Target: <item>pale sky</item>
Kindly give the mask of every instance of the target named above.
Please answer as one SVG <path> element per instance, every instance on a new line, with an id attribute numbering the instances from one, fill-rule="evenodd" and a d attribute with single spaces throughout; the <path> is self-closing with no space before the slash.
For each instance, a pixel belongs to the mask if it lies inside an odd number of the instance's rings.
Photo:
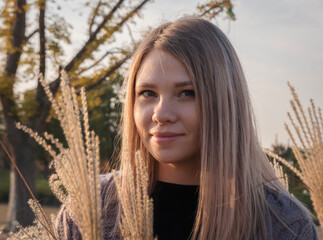
<path id="1" fill-rule="evenodd" d="M 235 14 L 237 19 L 230 22 L 222 17 L 213 22 L 219 26 L 228 36 L 236 50 L 243 66 L 248 83 L 256 117 L 259 137 L 264 147 L 270 147 L 277 135 L 279 142 L 287 144 L 288 138 L 283 125 L 287 120 L 287 111 L 291 110 L 289 103 L 291 97 L 287 84 L 289 80 L 295 88 L 304 106 L 309 106 L 309 99 L 313 98 L 317 106 L 323 107 L 323 0 L 272 0 L 268 1 L 262 0 L 233 0 Z M 174 20 L 186 14 L 190 14 L 196 11 L 196 6 L 199 1 L 193 0 L 156 0 L 147 5 L 142 13 L 142 17 L 132 29 L 134 36 L 139 39 L 140 33 L 150 26 L 156 26 L 165 21 Z M 74 21 L 75 24 L 73 38 L 81 44 L 82 36 L 87 30 L 81 21 Z M 76 44 L 70 50 L 79 48 Z"/>

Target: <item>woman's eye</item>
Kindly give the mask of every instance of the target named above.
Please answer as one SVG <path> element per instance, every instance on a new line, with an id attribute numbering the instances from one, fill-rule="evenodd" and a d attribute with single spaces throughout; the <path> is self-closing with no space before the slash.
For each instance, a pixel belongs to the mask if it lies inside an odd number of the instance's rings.
<path id="1" fill-rule="evenodd" d="M 145 91 L 141 91 L 139 94 L 139 96 L 142 96 L 146 98 L 153 98 L 157 96 L 156 93 L 152 92 L 154 91 L 147 90 L 143 90 Z"/>
<path id="2" fill-rule="evenodd" d="M 195 93 L 194 90 L 185 90 L 181 92 L 180 95 L 180 96 L 187 97 L 195 97 Z"/>

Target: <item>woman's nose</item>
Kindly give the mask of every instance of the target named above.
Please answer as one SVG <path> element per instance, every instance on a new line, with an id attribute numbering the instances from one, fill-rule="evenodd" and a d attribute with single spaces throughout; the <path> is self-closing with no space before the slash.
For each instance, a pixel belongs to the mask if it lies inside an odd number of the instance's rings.
<path id="1" fill-rule="evenodd" d="M 160 99 L 160 101 L 156 104 L 152 118 L 153 121 L 159 124 L 164 124 L 176 122 L 177 118 L 177 114 L 173 104 L 172 104 L 170 100 L 164 99 Z"/>

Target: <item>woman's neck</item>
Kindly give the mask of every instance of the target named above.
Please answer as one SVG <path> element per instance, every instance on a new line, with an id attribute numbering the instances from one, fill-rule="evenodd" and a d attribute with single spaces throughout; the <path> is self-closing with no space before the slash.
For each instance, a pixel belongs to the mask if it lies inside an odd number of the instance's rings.
<path id="1" fill-rule="evenodd" d="M 197 166 L 188 166 L 186 165 L 185 167 L 178 164 L 166 163 L 160 163 L 159 161 L 158 166 L 158 173 L 157 180 L 165 182 L 178 184 L 187 185 L 199 185 L 200 179 L 199 171 L 197 171 Z"/>

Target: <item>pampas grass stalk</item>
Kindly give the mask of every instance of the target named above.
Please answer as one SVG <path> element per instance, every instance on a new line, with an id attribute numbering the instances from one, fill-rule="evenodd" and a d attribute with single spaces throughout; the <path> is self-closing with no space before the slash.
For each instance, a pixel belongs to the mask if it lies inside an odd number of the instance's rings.
<path id="1" fill-rule="evenodd" d="M 122 172 L 120 176 L 116 176 L 115 172 L 113 173 L 120 202 L 121 206 L 121 212 L 120 216 L 121 218 L 120 225 L 120 229 L 123 239 L 130 240 L 143 240 L 141 239 L 149 240 L 153 240 L 153 204 L 152 199 L 149 198 L 148 193 L 148 188 L 149 180 L 147 168 L 139 152 L 136 152 L 135 159 L 135 170 L 127 172 L 130 181 L 130 186 L 126 186 L 122 185 Z M 127 192 L 130 193 L 131 198 L 127 197 Z M 128 166 L 128 169 L 133 169 L 133 166 Z M 130 160 L 127 164 L 131 165 Z"/>
<path id="2" fill-rule="evenodd" d="M 89 125 L 88 112 L 84 88 L 80 92 L 80 104 L 75 90 L 68 85 L 67 75 L 65 71 L 62 71 L 61 88 L 61 95 L 56 102 L 52 94 L 41 75 L 39 79 L 51 103 L 63 130 L 69 148 L 64 148 L 63 144 L 53 136 L 46 132 L 42 136 L 17 122 L 16 127 L 27 133 L 50 154 L 53 159 L 49 166 L 56 171 L 49 177 L 49 184 L 53 192 L 56 196 L 66 207 L 66 209 L 74 222 L 77 225 L 83 239 L 102 240 L 102 230 L 100 184 L 99 175 L 99 140 L 93 131 L 89 131 Z M 147 168 L 139 153 L 136 153 L 135 162 L 135 166 L 130 166 L 130 161 L 128 168 L 134 170 L 126 173 L 131 180 L 131 184 L 125 188 L 122 184 L 122 173 L 117 177 L 114 171 L 114 178 L 121 207 L 121 211 L 120 215 L 121 219 L 119 227 L 123 238 L 131 240 L 153 239 L 153 205 L 151 200 L 148 195 L 148 184 L 149 180 Z M 34 225 L 26 228 L 19 227 L 19 232 L 10 235 L 10 239 L 64 239 L 59 234 L 64 232 L 52 227 L 55 218 L 53 215 L 51 223 L 49 223 L 35 197 L 33 201 L 28 202 L 37 217 Z M 130 191 L 130 197 L 126 193 Z"/>
<path id="3" fill-rule="evenodd" d="M 303 107 L 293 86 L 289 82 L 288 85 L 292 94 L 293 98 L 290 102 L 293 114 L 288 113 L 288 117 L 290 121 L 290 125 L 285 123 L 285 128 L 293 144 L 292 149 L 299 165 L 300 171 L 295 168 L 284 159 L 280 158 L 276 155 L 267 151 L 265 151 L 268 155 L 273 157 L 288 167 L 298 176 L 299 176 L 310 192 L 310 196 L 319 221 L 323 225 L 323 137 L 322 133 L 323 129 L 323 121 L 321 109 L 316 107 L 312 98 L 310 101 L 311 105 L 307 109 L 307 114 Z"/>
<path id="4" fill-rule="evenodd" d="M 59 120 L 68 144 L 68 148 L 64 148 L 62 144 L 50 134 L 45 132 L 42 137 L 28 128 L 18 123 L 16 124 L 17 128 L 23 130 L 36 140 L 52 156 L 53 160 L 51 166 L 57 172 L 50 176 L 49 183 L 52 190 L 57 197 L 66 207 L 73 220 L 77 225 L 81 234 L 83 239 L 102 240 L 101 200 L 100 196 L 99 165 L 99 140 L 93 131 L 90 133 L 85 92 L 83 88 L 80 93 L 81 103 L 79 107 L 78 97 L 75 90 L 68 85 L 67 75 L 65 71 L 62 71 L 61 88 L 61 97 L 56 101 L 53 97 L 48 87 L 40 75 L 40 81 L 44 89 L 52 104 L 54 110 Z M 60 152 L 58 153 L 52 148 L 51 143 Z M 64 236 L 58 236 L 59 240 Z M 36 238 L 39 239 L 49 239 L 47 238 Z"/>
<path id="5" fill-rule="evenodd" d="M 289 188 L 288 181 L 288 176 L 283 171 L 283 169 L 281 165 L 280 166 L 278 162 L 275 157 L 271 163 L 273 168 L 275 172 L 275 173 L 279 180 L 286 189 L 288 192 Z"/>

